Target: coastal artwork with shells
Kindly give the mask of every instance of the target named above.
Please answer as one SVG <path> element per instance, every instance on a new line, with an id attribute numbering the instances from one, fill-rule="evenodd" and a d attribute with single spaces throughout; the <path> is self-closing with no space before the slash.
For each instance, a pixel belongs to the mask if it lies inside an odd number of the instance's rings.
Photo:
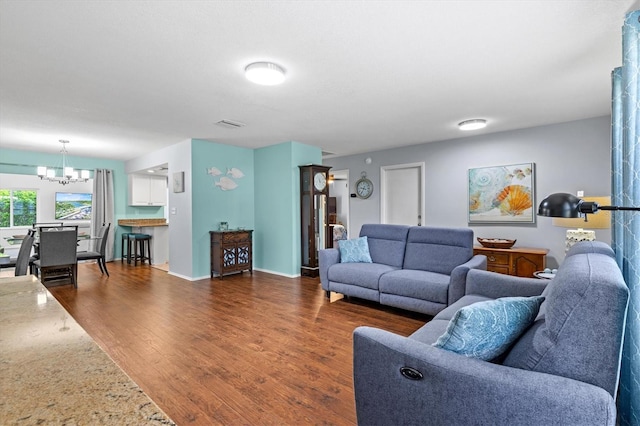
<path id="1" fill-rule="evenodd" d="M 234 167 L 230 168 L 226 168 L 226 172 L 222 171 L 218 168 L 214 166 L 207 169 L 207 174 L 213 177 L 214 181 L 214 186 L 218 188 L 223 191 L 228 191 L 236 189 L 238 186 L 237 180 L 245 176 L 243 172 L 239 169 Z"/>
<path id="2" fill-rule="evenodd" d="M 534 205 L 534 163 L 526 163 L 503 166 L 497 166 L 469 169 L 469 206 L 468 219 L 469 223 L 531 223 L 535 222 Z"/>

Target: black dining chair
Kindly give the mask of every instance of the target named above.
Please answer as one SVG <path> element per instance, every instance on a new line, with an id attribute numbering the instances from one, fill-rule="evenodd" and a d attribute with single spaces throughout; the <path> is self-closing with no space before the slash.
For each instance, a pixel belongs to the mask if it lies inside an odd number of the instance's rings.
<path id="1" fill-rule="evenodd" d="M 41 276 L 41 282 L 44 284 L 49 281 L 61 279 L 70 279 L 72 284 L 77 288 L 77 226 L 63 226 L 52 228 L 40 228 L 39 239 L 39 258 L 33 262 L 37 275 Z"/>
<path id="2" fill-rule="evenodd" d="M 94 251 L 78 252 L 77 255 L 77 260 L 96 260 L 100 269 L 102 274 L 109 276 L 106 264 L 106 246 L 109 232 L 110 228 L 110 223 L 108 224 L 103 224 L 98 237 L 95 238 L 94 247 Z"/>
<path id="3" fill-rule="evenodd" d="M 27 275 L 27 271 L 31 257 L 31 251 L 33 246 L 35 230 L 31 229 L 33 230 L 29 230 L 27 234 L 22 241 L 18 254 L 16 261 L 15 270 L 15 276 L 20 276 Z"/>

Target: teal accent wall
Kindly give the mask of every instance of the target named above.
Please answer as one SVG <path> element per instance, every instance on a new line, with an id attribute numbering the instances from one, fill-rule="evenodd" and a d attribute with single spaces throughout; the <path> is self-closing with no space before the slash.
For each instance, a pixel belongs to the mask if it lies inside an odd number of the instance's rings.
<path id="1" fill-rule="evenodd" d="M 256 268 L 292 276 L 300 274 L 300 236 L 299 165 L 312 163 L 321 164 L 322 156 L 320 149 L 295 142 L 288 142 L 255 150 L 256 193 L 255 198 L 256 234 L 254 240 L 254 264 Z"/>
<path id="2" fill-rule="evenodd" d="M 193 277 L 210 276 L 210 238 L 209 231 L 218 229 L 219 223 L 223 221 L 228 222 L 229 229 L 236 229 L 241 227 L 255 230 L 254 213 L 254 150 L 221 144 L 200 140 L 192 139 L 192 236 L 193 260 Z M 237 187 L 231 190 L 222 190 L 220 186 L 216 186 L 224 176 L 237 183 Z M 232 168 L 238 169 L 245 175 L 240 178 L 234 178 L 226 171 Z M 213 176 L 206 171 L 213 167 L 219 169 L 223 174 L 219 176 Z"/>

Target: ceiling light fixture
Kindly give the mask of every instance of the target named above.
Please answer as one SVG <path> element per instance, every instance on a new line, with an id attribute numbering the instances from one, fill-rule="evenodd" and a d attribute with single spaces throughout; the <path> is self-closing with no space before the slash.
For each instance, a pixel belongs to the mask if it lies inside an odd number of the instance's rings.
<path id="1" fill-rule="evenodd" d="M 245 74 L 248 80 L 261 85 L 276 85 L 282 83 L 285 78 L 285 70 L 280 66 L 274 63 L 268 62 L 256 62 L 248 65 L 245 69 Z"/>
<path id="2" fill-rule="evenodd" d="M 470 119 L 472 120 L 467 120 L 463 121 L 458 124 L 459 128 L 464 131 L 481 129 L 487 126 L 487 120 L 483 119 Z"/>
<path id="3" fill-rule="evenodd" d="M 37 166 L 37 174 L 41 180 L 45 179 L 52 182 L 57 182 L 63 185 L 70 183 L 81 182 L 87 182 L 90 176 L 89 170 L 85 170 L 77 171 L 68 165 L 67 159 L 66 157 L 68 153 L 65 146 L 70 142 L 67 140 L 59 140 L 62 145 L 62 150 L 60 151 L 62 155 L 62 167 L 53 168 L 49 168 L 45 166 Z M 62 170 L 62 176 L 56 176 L 58 168 Z"/>

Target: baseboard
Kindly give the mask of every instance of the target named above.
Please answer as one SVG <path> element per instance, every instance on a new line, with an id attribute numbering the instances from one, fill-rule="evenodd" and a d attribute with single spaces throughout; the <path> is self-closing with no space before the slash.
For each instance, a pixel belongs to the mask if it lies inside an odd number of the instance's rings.
<path id="1" fill-rule="evenodd" d="M 271 274 L 285 277 L 290 278 L 295 278 L 300 277 L 300 274 L 293 274 L 295 275 L 290 274 L 286 274 L 279 272 L 265 269 L 259 268 L 255 268 L 254 266 L 253 270 L 267 273 Z"/>

